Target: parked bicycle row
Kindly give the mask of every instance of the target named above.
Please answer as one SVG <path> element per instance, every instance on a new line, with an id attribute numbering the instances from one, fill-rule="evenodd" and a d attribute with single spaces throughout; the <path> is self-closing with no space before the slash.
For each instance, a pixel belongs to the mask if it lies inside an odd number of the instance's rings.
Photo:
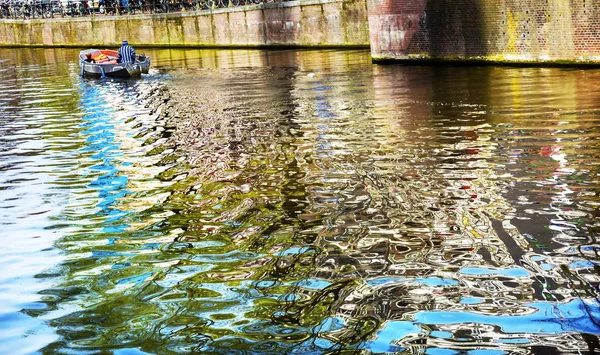
<path id="1" fill-rule="evenodd" d="M 194 11 L 198 10 L 241 6 L 266 2 L 276 2 L 282 0 L 0 0 L 0 18 L 21 18 L 25 19 L 63 17 L 106 15 L 115 15 L 149 13 L 159 13 L 185 11 Z"/>

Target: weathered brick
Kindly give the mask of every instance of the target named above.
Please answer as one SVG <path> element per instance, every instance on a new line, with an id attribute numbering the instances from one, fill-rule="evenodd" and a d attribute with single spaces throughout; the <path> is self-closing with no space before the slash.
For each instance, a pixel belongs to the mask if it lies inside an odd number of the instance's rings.
<path id="1" fill-rule="evenodd" d="M 375 59 L 448 58 L 477 59 L 519 61 L 545 61 L 574 60 L 597 61 L 600 56 L 600 1 L 580 0 L 368 0 L 369 22 L 372 54 Z"/>

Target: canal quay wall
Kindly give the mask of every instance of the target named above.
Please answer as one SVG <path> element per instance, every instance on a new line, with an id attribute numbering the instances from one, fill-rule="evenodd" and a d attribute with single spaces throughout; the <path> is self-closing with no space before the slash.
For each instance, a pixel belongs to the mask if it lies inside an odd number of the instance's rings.
<path id="1" fill-rule="evenodd" d="M 535 65 L 600 66 L 600 1 L 581 0 L 298 0 L 209 10 L 167 13 L 44 19 L 0 19 L 0 46 L 87 47 L 117 46 L 124 37 L 137 47 L 370 47 L 373 60 L 377 62 L 395 61 L 412 62 L 497 63 Z"/>
<path id="2" fill-rule="evenodd" d="M 59 47 L 102 47 L 119 45 L 122 39 L 128 39 L 131 44 L 138 47 L 318 47 L 369 47 L 369 41 L 366 0 L 303 0 L 259 4 L 240 7 L 158 14 L 139 14 L 135 15 L 74 17 L 45 19 L 0 19 L 0 46 Z"/>
<path id="3" fill-rule="evenodd" d="M 421 61 L 485 62 L 519 64 L 600 65 L 600 1 L 594 0 L 368 0 L 371 51 L 374 61 Z"/>

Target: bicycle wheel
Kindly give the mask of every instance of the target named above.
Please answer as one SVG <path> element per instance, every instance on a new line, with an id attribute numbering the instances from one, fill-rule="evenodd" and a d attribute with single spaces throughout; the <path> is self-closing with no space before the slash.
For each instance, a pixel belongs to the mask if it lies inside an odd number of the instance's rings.
<path id="1" fill-rule="evenodd" d="M 232 7 L 236 7 L 240 6 L 241 1 L 239 0 L 231 0 L 231 5 Z"/>

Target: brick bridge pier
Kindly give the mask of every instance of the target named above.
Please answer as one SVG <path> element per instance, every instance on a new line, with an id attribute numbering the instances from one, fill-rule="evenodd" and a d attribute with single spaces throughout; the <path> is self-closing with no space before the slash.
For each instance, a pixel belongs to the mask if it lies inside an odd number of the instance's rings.
<path id="1" fill-rule="evenodd" d="M 373 59 L 377 61 L 395 60 L 466 61 L 498 62 L 531 64 L 542 63 L 596 65 L 600 64 L 600 1 L 578 0 L 373 0 L 367 0 L 370 42 Z"/>

